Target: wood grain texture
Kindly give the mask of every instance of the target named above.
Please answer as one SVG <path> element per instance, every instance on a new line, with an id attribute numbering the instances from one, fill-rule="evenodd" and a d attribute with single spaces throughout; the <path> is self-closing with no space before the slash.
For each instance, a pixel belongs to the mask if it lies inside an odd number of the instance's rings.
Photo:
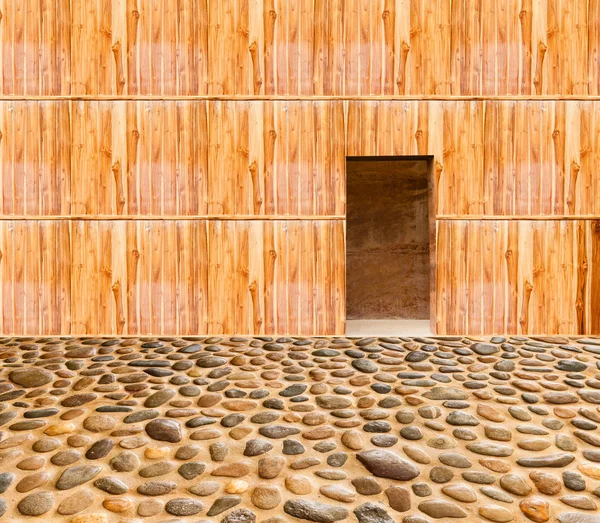
<path id="1" fill-rule="evenodd" d="M 70 227 L 69 222 L 3 221 L 0 224 L 0 260 L 1 304 L 0 331 L 34 335 L 41 333 L 58 335 L 71 332 L 71 264 Z"/>
<path id="2" fill-rule="evenodd" d="M 355 95 L 537 95 L 600 94 L 600 60 L 598 46 L 598 0 L 321 0 L 224 0 L 217 2 L 206 0 L 59 0 L 23 0 L 19 2 L 0 1 L 1 94 L 200 95 L 204 94 Z"/>
<path id="3" fill-rule="evenodd" d="M 298 333 L 304 335 L 344 331 L 345 279 L 344 265 L 337 262 L 335 253 L 344 253 L 344 223 L 331 221 L 175 221 L 136 221 L 73 221 L 71 225 L 72 243 L 72 272 L 71 293 L 73 334 L 146 334 L 170 332 L 184 334 L 207 332 L 217 334 L 229 332 L 260 334 Z M 281 313 L 278 303 L 286 303 L 286 310 Z M 299 245 L 289 245 L 293 238 L 299 238 Z M 296 274 L 289 279 L 291 270 Z"/>
<path id="4" fill-rule="evenodd" d="M 600 266 L 595 263 L 598 259 L 598 220 L 540 221 L 511 221 L 439 220 L 438 225 L 437 248 L 440 254 L 437 259 L 438 267 L 437 300 L 437 332 L 447 334 L 467 333 L 475 335 L 485 333 L 526 334 L 546 333 L 599 334 L 597 293 L 600 283 Z"/>
<path id="5" fill-rule="evenodd" d="M 5 102 L 0 104 L 0 215 L 61 215 L 70 213 L 71 137 L 70 115 L 68 102 Z"/>
<path id="6" fill-rule="evenodd" d="M 0 93 L 8 95 L 71 95 L 71 37 L 71 0 L 0 0 Z"/>
<path id="7" fill-rule="evenodd" d="M 434 155 L 437 197 L 436 212 L 438 217 L 457 216 L 567 216 L 596 215 L 600 213 L 600 201 L 597 197 L 600 167 L 600 104 L 593 101 L 427 101 L 351 101 L 345 103 L 347 154 L 351 156 L 380 155 Z"/>
<path id="8" fill-rule="evenodd" d="M 0 221 L 0 276 L 2 284 L 2 314 L 0 318 L 0 332 L 27 334 L 78 334 L 137 335 L 163 333 L 196 334 L 203 332 L 224 333 L 321 335 L 345 330 L 345 269 L 336 255 L 345 253 L 343 221 L 179 221 L 175 220 L 75 221 Z"/>
<path id="9" fill-rule="evenodd" d="M 482 216 L 592 216 L 600 214 L 600 178 L 600 102 L 590 101 L 299 101 L 226 101 L 87 101 L 6 102 L 0 105 L 1 214 L 25 216 L 53 215 L 168 216 L 339 216 L 345 214 L 345 156 L 394 155 L 433 155 L 436 173 L 436 212 L 439 217 Z"/>

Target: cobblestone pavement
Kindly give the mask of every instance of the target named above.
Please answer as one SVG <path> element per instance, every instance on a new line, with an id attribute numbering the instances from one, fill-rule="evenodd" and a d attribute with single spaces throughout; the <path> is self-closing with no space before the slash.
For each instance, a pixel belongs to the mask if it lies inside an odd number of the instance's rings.
<path id="1" fill-rule="evenodd" d="M 77 523 L 154 522 L 276 523 L 299 522 L 419 523 L 453 521 L 600 523 L 597 509 L 600 493 L 600 338 L 523 337 L 465 338 L 334 338 L 165 337 L 159 338 L 1 338 L 0 348 L 0 521 L 29 521 L 42 515 L 45 520 Z"/>

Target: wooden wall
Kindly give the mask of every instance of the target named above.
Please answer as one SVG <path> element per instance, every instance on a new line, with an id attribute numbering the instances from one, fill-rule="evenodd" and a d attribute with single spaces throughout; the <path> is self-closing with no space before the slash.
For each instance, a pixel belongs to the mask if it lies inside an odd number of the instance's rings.
<path id="1" fill-rule="evenodd" d="M 23 95 L 294 95 L 539 95 L 600 94 L 600 0 L 294 0 L 60 0 L 0 0 L 0 38 L 2 42 L 0 93 Z"/>
<path id="2" fill-rule="evenodd" d="M 436 193 L 437 275 L 434 328 L 440 333 L 600 333 L 600 26 L 600 0 L 202 0 L 0 0 L 0 274 L 2 306 L 1 334 L 182 334 L 211 333 L 342 334 L 345 329 L 345 157 L 368 155 L 433 155 Z"/>

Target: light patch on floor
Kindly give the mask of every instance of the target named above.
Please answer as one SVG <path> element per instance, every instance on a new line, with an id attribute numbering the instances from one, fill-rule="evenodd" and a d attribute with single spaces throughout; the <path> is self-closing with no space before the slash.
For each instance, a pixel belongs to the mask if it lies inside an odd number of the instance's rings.
<path id="1" fill-rule="evenodd" d="M 430 320 L 405 320 L 396 319 L 392 320 L 347 320 L 346 325 L 346 336 L 351 337 L 380 336 L 387 336 L 392 337 L 405 336 L 418 337 L 431 335 L 430 324 Z"/>

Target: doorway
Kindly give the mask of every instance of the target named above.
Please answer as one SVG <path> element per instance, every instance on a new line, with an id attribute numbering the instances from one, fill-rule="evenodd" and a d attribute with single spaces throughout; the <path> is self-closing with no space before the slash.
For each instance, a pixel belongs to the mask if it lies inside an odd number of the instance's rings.
<path id="1" fill-rule="evenodd" d="M 397 336 L 401 335 L 424 336 L 431 333 L 432 317 L 431 298 L 434 278 L 435 212 L 433 206 L 432 157 L 347 157 L 346 288 L 347 336 Z"/>

